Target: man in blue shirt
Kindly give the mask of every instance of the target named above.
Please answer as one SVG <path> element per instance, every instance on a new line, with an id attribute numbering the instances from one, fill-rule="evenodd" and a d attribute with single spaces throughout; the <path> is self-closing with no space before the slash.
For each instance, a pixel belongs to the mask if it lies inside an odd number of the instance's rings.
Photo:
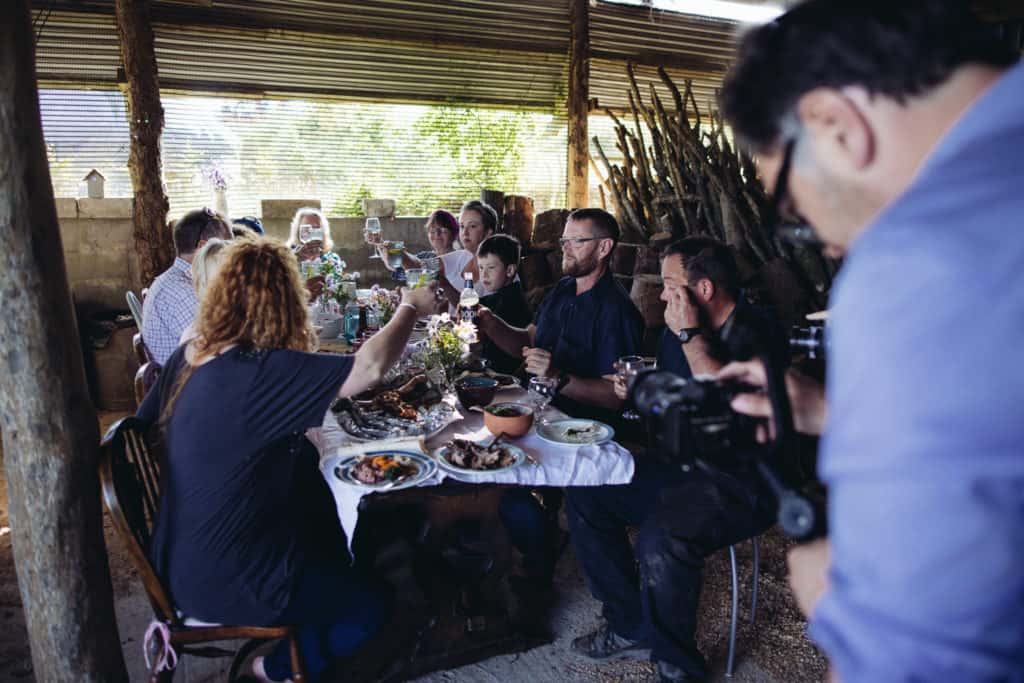
<path id="1" fill-rule="evenodd" d="M 561 387 L 555 405 L 571 415 L 616 420 L 623 401 L 615 396 L 613 384 L 603 376 L 614 373 L 614 365 L 621 356 L 637 354 L 640 350 L 644 325 L 642 316 L 625 291 L 613 278 L 608 262 L 621 233 L 616 219 L 601 208 L 576 209 L 569 214 L 560 243 L 563 251 L 562 269 L 565 275 L 543 301 L 532 324 L 525 329 L 511 327 L 485 309 L 480 311 L 480 330 L 506 353 L 523 357 L 526 372 L 532 375 L 558 378 Z"/>
<path id="2" fill-rule="evenodd" d="M 593 595 L 602 602 L 605 621 L 596 630 L 573 641 L 575 652 L 597 659 L 650 650 L 663 681 L 700 681 L 706 673 L 703 659 L 696 646 L 695 630 L 704 558 L 722 548 L 762 532 L 775 521 L 774 498 L 756 471 L 744 462 L 719 463 L 716 470 L 694 468 L 687 463 L 663 463 L 653 452 L 638 455 L 634 479 L 627 485 L 567 489 L 567 514 L 576 553 Z M 661 266 L 666 327 L 657 358 L 658 369 L 686 378 L 718 371 L 723 366 L 723 340 L 736 333 L 753 341 L 778 364 L 785 366 L 789 356 L 787 336 L 774 319 L 740 299 L 736 263 L 730 248 L 714 239 L 695 237 L 682 240 L 664 250 Z M 627 526 L 640 527 L 635 549 L 628 543 Z M 626 386 L 617 380 L 618 396 L 625 398 Z"/>
<path id="3" fill-rule="evenodd" d="M 570 212 L 561 240 L 564 277 L 542 302 L 533 323 L 524 328 L 512 327 L 484 307 L 479 310 L 479 329 L 505 353 L 523 358 L 527 374 L 557 378 L 560 389 L 554 405 L 571 415 L 613 422 L 619 419 L 622 402 L 614 393 L 613 383 L 603 377 L 612 373 L 618 358 L 640 352 L 644 319 L 625 291 L 613 278 L 608 264 L 621 232 L 615 218 L 605 210 L 589 208 Z M 523 562 L 530 584 L 525 591 L 533 602 L 542 602 L 550 582 L 558 552 L 557 511 L 560 500 L 557 491 L 547 490 L 543 511 L 529 488 L 515 488 L 505 494 L 498 509 L 514 545 L 523 553 Z"/>
<path id="4" fill-rule="evenodd" d="M 923 0 L 811 0 L 745 37 L 720 101 L 737 137 L 754 150 L 769 190 L 792 212 L 803 214 L 824 242 L 847 256 L 832 293 L 827 394 L 807 378 L 791 375 L 788 386 L 798 430 L 823 433 L 819 473 L 829 487 L 829 538 L 800 548 L 790 556 L 791 583 L 801 608 L 810 616 L 810 635 L 829 656 L 835 676 L 844 681 L 1022 681 L 1024 670 L 1024 374 L 1016 363 L 1024 327 L 1024 231 L 1020 225 L 1024 210 L 1024 70 L 1015 53 L 984 32 L 964 3 Z M 751 394 L 735 401 L 734 408 L 760 416 L 769 412 L 762 398 Z M 758 382 L 764 374 L 756 365 L 746 364 L 726 369 L 724 375 Z"/>

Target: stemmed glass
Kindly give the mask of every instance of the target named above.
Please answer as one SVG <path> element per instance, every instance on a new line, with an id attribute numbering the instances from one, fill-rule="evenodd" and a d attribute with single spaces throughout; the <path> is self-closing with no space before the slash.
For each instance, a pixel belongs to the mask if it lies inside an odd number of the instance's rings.
<path id="1" fill-rule="evenodd" d="M 630 380 L 646 367 L 646 360 L 641 356 L 632 355 L 619 358 L 618 365 L 618 376 L 628 385 Z M 630 421 L 638 421 L 642 418 L 635 410 L 629 409 L 623 412 L 623 419 Z"/>
<path id="2" fill-rule="evenodd" d="M 381 226 L 379 218 L 375 217 L 367 217 L 365 224 L 364 234 L 366 242 L 372 246 L 374 250 L 369 258 L 379 258 L 376 249 L 377 245 L 381 243 Z"/>
<path id="3" fill-rule="evenodd" d="M 528 385 L 528 390 L 532 401 L 535 406 L 536 413 L 539 424 L 544 425 L 548 423 L 544 416 L 544 412 L 549 404 L 553 399 L 557 391 L 558 382 L 556 378 L 538 376 L 530 379 Z"/>

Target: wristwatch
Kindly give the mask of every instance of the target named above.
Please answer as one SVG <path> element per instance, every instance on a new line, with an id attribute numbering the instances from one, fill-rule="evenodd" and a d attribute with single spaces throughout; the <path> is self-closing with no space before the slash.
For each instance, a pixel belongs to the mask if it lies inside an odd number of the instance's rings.
<path id="1" fill-rule="evenodd" d="M 697 327 L 690 328 L 683 328 L 678 334 L 679 341 L 683 344 L 690 342 L 695 336 L 702 334 L 701 328 Z"/>

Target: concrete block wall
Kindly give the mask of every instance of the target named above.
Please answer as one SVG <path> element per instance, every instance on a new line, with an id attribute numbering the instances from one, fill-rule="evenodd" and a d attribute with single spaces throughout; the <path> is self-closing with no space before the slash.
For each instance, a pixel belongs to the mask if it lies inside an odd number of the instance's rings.
<path id="1" fill-rule="evenodd" d="M 379 259 L 369 259 L 373 252 L 365 242 L 363 234 L 365 217 L 328 217 L 335 251 L 346 263 L 350 271 L 358 271 L 361 275 L 360 283 L 369 286 L 373 284 L 392 285 L 391 276 Z M 284 240 L 288 238 L 292 218 L 299 208 L 309 206 L 320 208 L 320 200 L 263 200 L 261 204 L 261 219 L 266 233 Z M 380 218 L 383 240 L 404 241 L 407 250 L 413 253 L 430 248 L 425 229 L 426 217 Z"/>
<path id="2" fill-rule="evenodd" d="M 66 265 L 72 292 L 80 310 L 126 310 L 125 293 L 131 286 L 131 268 L 132 200 L 124 198 L 92 199 L 58 198 L 56 204 Z"/>
<path id="3" fill-rule="evenodd" d="M 131 286 L 132 278 L 130 254 L 132 226 L 132 200 L 127 198 L 86 199 L 58 198 L 56 204 L 69 280 L 75 300 L 81 310 L 126 310 L 125 293 Z M 364 217 L 328 217 L 336 250 L 351 270 L 360 271 L 363 284 L 391 284 L 391 278 L 380 260 L 369 258 L 372 252 L 363 239 Z M 262 205 L 262 220 L 267 234 L 283 240 L 287 239 L 292 218 L 298 208 L 306 206 L 320 207 L 320 200 L 263 200 Z M 380 218 L 384 240 L 403 240 L 411 252 L 430 249 L 424 228 L 426 217 Z"/>

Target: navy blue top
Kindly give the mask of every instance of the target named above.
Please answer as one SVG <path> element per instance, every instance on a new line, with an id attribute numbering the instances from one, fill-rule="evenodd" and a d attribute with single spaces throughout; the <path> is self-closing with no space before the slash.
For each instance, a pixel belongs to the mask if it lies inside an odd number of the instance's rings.
<path id="1" fill-rule="evenodd" d="M 486 307 L 505 322 L 513 327 L 524 328 L 532 322 L 532 314 L 519 280 L 508 284 L 499 290 L 480 299 L 480 304 Z M 504 352 L 490 339 L 484 336 L 483 343 L 483 356 L 491 363 L 491 367 L 498 372 L 507 373 L 514 373 L 520 366 L 523 358 L 519 355 L 512 356 Z"/>
<path id="2" fill-rule="evenodd" d="M 352 367 L 353 357 L 282 350 L 252 351 L 235 348 L 195 369 L 178 397 L 165 431 L 166 461 L 162 466 L 160 503 L 150 553 L 156 571 L 170 591 L 174 604 L 189 616 L 215 622 L 256 625 L 273 623 L 287 607 L 295 579 L 304 561 L 290 517 L 289 495 L 306 429 L 319 426 Z M 137 416 L 151 423 L 156 422 L 183 363 L 184 345 L 171 356 L 160 378 L 141 404 Z"/>
<path id="3" fill-rule="evenodd" d="M 534 345 L 552 352 L 554 367 L 579 377 L 594 378 L 615 373 L 613 365 L 621 356 L 640 354 L 644 324 L 643 317 L 620 284 L 615 281 L 610 271 L 606 271 L 593 288 L 580 295 L 576 295 L 576 280 L 570 276 L 562 278 L 541 304 L 535 319 L 536 331 Z M 558 396 L 554 404 L 568 414 L 606 420 L 614 418 L 610 413 Z"/>

